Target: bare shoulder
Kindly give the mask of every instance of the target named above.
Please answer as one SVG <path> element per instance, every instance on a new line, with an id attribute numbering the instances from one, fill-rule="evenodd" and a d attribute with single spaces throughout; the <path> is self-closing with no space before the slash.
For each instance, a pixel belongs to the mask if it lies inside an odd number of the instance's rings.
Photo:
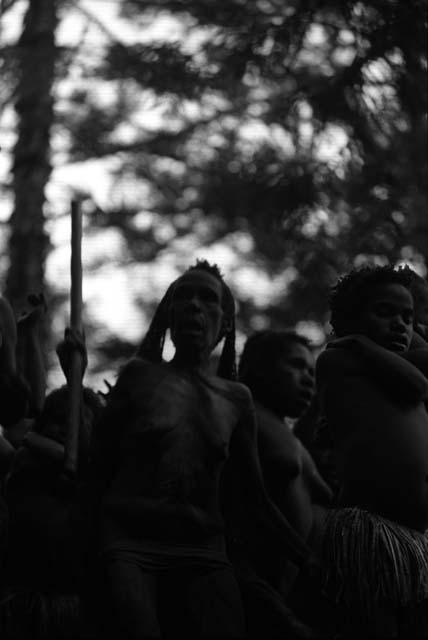
<path id="1" fill-rule="evenodd" d="M 344 376 L 353 375 L 358 375 L 362 369 L 360 359 L 350 349 L 335 347 L 327 348 L 318 356 L 316 364 L 316 374 L 318 385 L 326 381 L 332 379 L 340 379 Z"/>
<path id="2" fill-rule="evenodd" d="M 281 443 L 285 442 L 285 443 L 297 440 L 292 431 L 287 425 L 270 410 L 259 403 L 260 402 L 255 402 L 255 413 L 257 420 L 259 441 L 264 445 L 274 444 L 275 449 L 279 439 Z"/>
<path id="3" fill-rule="evenodd" d="M 231 382 L 228 384 L 231 384 L 234 392 L 238 400 L 245 404 L 252 404 L 252 396 L 250 391 L 248 387 L 242 383 L 236 382 Z"/>
<path id="4" fill-rule="evenodd" d="M 288 462 L 288 468 L 294 465 L 296 469 L 296 476 L 298 470 L 300 458 L 300 442 L 293 432 L 289 425 L 279 418 L 269 409 L 256 402 L 255 408 L 257 423 L 257 435 L 259 451 L 261 456 L 265 461 L 284 460 Z"/>
<path id="5" fill-rule="evenodd" d="M 152 363 L 145 359 L 138 357 L 133 357 L 121 369 L 119 374 L 119 378 L 125 378 L 130 377 L 136 375 L 144 375 L 147 371 L 149 369 L 154 366 Z"/>
<path id="6" fill-rule="evenodd" d="M 235 426 L 241 425 L 245 430 L 249 429 L 254 432 L 256 422 L 255 409 L 252 396 L 248 387 L 241 383 L 220 378 L 214 377 L 217 392 L 219 392 L 222 397 L 227 399 L 233 406 L 233 411 L 237 419 Z M 237 430 L 240 432 L 241 428 Z"/>
<path id="7" fill-rule="evenodd" d="M 211 379 L 214 386 L 221 392 L 229 397 L 236 402 L 244 405 L 252 403 L 252 398 L 251 393 L 247 386 L 239 382 L 229 380 L 216 376 L 212 376 Z"/>
<path id="8" fill-rule="evenodd" d="M 284 422 L 274 415 L 273 412 L 255 400 L 255 410 L 257 418 L 258 423 L 261 429 L 266 425 L 279 425 L 282 429 L 284 426 Z"/>
<path id="9" fill-rule="evenodd" d="M 154 379 L 158 376 L 161 370 L 163 371 L 166 363 L 154 363 L 141 357 L 134 357 L 125 364 L 119 373 L 117 385 L 124 387 L 128 384 L 137 384 Z"/>
<path id="10" fill-rule="evenodd" d="M 409 350 L 403 357 L 407 360 L 417 368 L 428 378 L 428 344 L 426 343 L 424 344 L 427 346 L 423 346 Z"/>
<path id="11" fill-rule="evenodd" d="M 107 405 L 111 407 L 124 402 L 129 402 L 135 391 L 143 386 L 146 387 L 148 382 L 153 376 L 153 370 L 157 365 L 141 358 L 136 357 L 129 360 L 120 370 L 116 382 L 110 391 L 107 397 Z"/>

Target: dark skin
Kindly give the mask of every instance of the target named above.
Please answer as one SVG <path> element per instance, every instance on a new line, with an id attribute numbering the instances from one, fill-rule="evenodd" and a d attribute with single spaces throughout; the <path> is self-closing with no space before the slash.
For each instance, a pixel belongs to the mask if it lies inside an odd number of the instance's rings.
<path id="1" fill-rule="evenodd" d="M 123 371 L 113 391 L 96 435 L 93 473 L 96 493 L 102 496 L 103 513 L 102 524 L 103 545 L 107 547 L 111 541 L 125 538 L 161 540 L 173 543 L 183 543 L 209 549 L 220 549 L 224 547 L 223 524 L 219 494 L 222 474 L 226 461 L 233 461 L 257 507 L 261 526 L 265 526 L 271 534 L 273 543 L 285 547 L 296 562 L 306 561 L 309 556 L 308 550 L 267 497 L 262 480 L 257 454 L 254 412 L 248 390 L 242 385 L 208 374 L 209 357 L 215 345 L 228 328 L 222 304 L 222 287 L 219 280 L 206 272 L 195 269 L 181 277 L 175 286 L 169 310 L 171 334 L 176 350 L 173 360 L 169 363 L 153 363 L 142 360 L 131 361 Z M 119 618 L 133 618 L 134 629 L 127 629 L 128 637 L 137 637 L 137 633 L 159 637 L 161 632 L 154 595 L 161 579 L 155 575 L 146 572 L 139 575 L 139 593 L 129 596 L 136 600 L 127 614 L 116 597 Z M 120 576 L 111 576 L 114 588 Z"/>
<path id="2" fill-rule="evenodd" d="M 66 437 L 68 414 L 68 393 L 65 386 L 60 394 L 56 396 L 55 402 L 51 403 L 48 410 L 43 404 L 40 411 L 39 424 L 44 426 L 36 432 L 32 429 L 27 430 L 23 438 L 22 444 L 44 458 L 46 462 L 50 461 L 55 464 L 62 464 L 64 457 L 64 445 Z M 71 360 L 74 352 L 79 352 L 82 359 L 82 379 L 87 365 L 87 353 L 83 335 L 76 331 L 66 328 L 64 333 L 64 337 L 57 346 L 56 350 L 62 370 L 68 383 L 69 381 Z M 89 448 L 89 425 L 93 419 L 90 409 L 83 406 L 83 417 L 79 434 L 80 450 L 80 455 L 87 459 Z"/>
<path id="3" fill-rule="evenodd" d="M 50 405 L 49 409 L 45 408 L 35 423 L 40 432 L 30 431 L 17 451 L 6 489 L 6 495 L 11 515 L 11 540 L 8 558 L 11 584 L 18 583 L 21 588 L 33 585 L 40 589 L 48 588 L 60 593 L 64 587 L 67 592 L 77 589 L 77 582 L 82 572 L 80 553 L 84 543 L 81 537 L 81 516 L 79 500 L 80 476 L 71 481 L 63 476 L 64 456 L 64 437 L 67 421 L 67 394 L 64 388 L 65 393 L 60 393 Z M 81 432 L 86 432 L 87 424 L 82 420 Z"/>
<path id="4" fill-rule="evenodd" d="M 29 389 L 22 377 L 17 373 L 16 357 L 15 353 L 16 349 L 17 333 L 16 324 L 12 309 L 6 299 L 0 297 L 0 394 L 1 398 L 0 409 L 0 423 L 3 428 L 3 432 L 0 436 L 0 477 L 4 476 L 8 471 L 13 460 L 15 449 L 28 429 L 31 423 L 25 419 L 28 410 L 30 394 Z"/>
<path id="5" fill-rule="evenodd" d="M 22 314 L 17 323 L 18 336 L 17 347 L 17 353 L 18 367 L 22 374 L 29 384 L 31 395 L 30 409 L 34 415 L 41 411 L 44 402 L 46 389 L 46 374 L 40 338 L 41 327 L 47 312 L 47 305 L 43 294 L 33 294 L 28 297 L 29 309 Z"/>
<path id="6" fill-rule="evenodd" d="M 264 481 L 270 497 L 303 540 L 307 541 L 314 524 L 314 505 L 328 504 L 331 500 L 332 495 L 330 490 L 319 474 L 309 453 L 292 431 L 284 419 L 288 417 L 296 418 L 309 406 L 314 390 L 314 358 L 309 348 L 298 342 L 289 345 L 284 353 L 279 353 L 267 371 L 261 370 L 260 375 L 264 382 L 260 391 L 257 387 L 251 388 L 255 401 L 258 431 L 258 447 Z M 286 595 L 296 575 L 296 570 L 291 563 L 281 570 L 279 563 L 275 562 L 276 569 L 279 573 L 276 585 Z"/>
<path id="7" fill-rule="evenodd" d="M 410 292 L 400 284 L 387 284 L 374 288 L 370 300 L 354 322 L 359 333 L 335 339 L 317 361 L 317 379 L 324 411 L 333 434 L 342 484 L 340 500 L 343 506 L 356 506 L 374 512 L 400 524 L 424 532 L 428 526 L 428 417 L 424 404 L 428 396 L 428 381 L 422 371 L 427 371 L 428 349 L 409 350 L 413 335 L 413 301 Z"/>
<path id="8" fill-rule="evenodd" d="M 258 426 L 258 445 L 263 474 L 270 495 L 295 529 L 306 539 L 312 527 L 312 502 L 325 503 L 331 500 L 331 492 L 320 476 L 310 455 L 283 420 L 287 417 L 296 417 L 307 408 L 314 390 L 314 359 L 311 351 L 302 344 L 296 343 L 288 347 L 288 352 L 274 364 L 272 373 L 265 372 L 265 376 L 274 378 L 278 386 L 277 393 L 273 393 L 272 402 L 260 404 L 255 391 Z M 275 390 L 275 385 L 271 384 L 271 389 Z"/>
<path id="9" fill-rule="evenodd" d="M 9 581 L 23 588 L 34 585 L 39 589 L 47 588 L 59 593 L 64 589 L 69 592 L 77 589 L 83 573 L 82 551 L 87 545 L 87 532 L 82 530 L 81 498 L 80 489 L 89 451 L 89 435 L 96 405 L 96 394 L 90 404 L 84 400 L 86 396 L 82 394 L 82 416 L 79 435 L 79 467 L 77 476 L 72 479 L 64 475 L 64 447 L 68 424 L 68 407 L 69 397 L 68 388 L 64 386 L 49 394 L 33 427 L 26 435 L 17 451 L 6 487 L 6 493 L 11 515 L 11 537 L 8 557 Z M 58 354 L 65 377 L 69 377 L 69 365 L 72 353 L 78 349 L 86 363 L 86 352 L 82 336 L 66 328 L 64 339 L 58 346 Z"/>
<path id="10" fill-rule="evenodd" d="M 412 292 L 414 300 L 414 334 L 411 347 L 414 348 L 424 346 L 424 342 L 428 342 L 428 282 L 423 283 L 418 283 L 415 291 L 412 287 Z"/>

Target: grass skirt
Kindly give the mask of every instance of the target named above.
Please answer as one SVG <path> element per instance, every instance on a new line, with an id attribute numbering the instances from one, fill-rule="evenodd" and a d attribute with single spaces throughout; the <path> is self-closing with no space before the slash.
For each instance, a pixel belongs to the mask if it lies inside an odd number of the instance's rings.
<path id="1" fill-rule="evenodd" d="M 0 636 L 2 640 L 93 640 L 92 630 L 87 628 L 83 618 L 80 597 L 74 594 L 57 594 L 23 590 L 9 590 L 2 595 L 0 602 Z"/>
<path id="2" fill-rule="evenodd" d="M 324 592 L 327 597 L 345 610 L 354 613 L 352 617 L 367 621 L 367 629 L 375 628 L 380 616 L 391 618 L 395 616 L 401 620 L 414 614 L 424 619 L 423 626 L 428 622 L 428 536 L 419 532 L 399 525 L 377 515 L 358 508 L 332 509 L 327 517 L 322 538 L 322 559 Z"/>

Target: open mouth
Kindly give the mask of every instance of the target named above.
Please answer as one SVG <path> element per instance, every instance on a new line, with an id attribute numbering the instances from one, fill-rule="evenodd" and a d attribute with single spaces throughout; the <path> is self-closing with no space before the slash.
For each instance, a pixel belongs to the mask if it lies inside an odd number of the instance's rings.
<path id="1" fill-rule="evenodd" d="M 204 325 L 202 321 L 196 320 L 190 320 L 182 323 L 181 328 L 181 332 L 185 334 L 192 334 L 198 335 L 204 332 Z"/>
<path id="2" fill-rule="evenodd" d="M 183 334 L 190 335 L 200 335 L 203 333 L 203 329 L 199 327 L 193 327 L 185 326 L 184 328 L 183 326 L 181 331 Z"/>

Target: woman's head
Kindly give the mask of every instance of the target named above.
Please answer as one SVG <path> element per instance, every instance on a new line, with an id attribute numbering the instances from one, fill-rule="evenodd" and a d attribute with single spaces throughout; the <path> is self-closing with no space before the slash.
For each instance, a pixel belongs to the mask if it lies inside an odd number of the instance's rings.
<path id="1" fill-rule="evenodd" d="M 170 329 L 172 339 L 176 349 L 190 353 L 196 349 L 209 353 L 224 337 L 225 339 L 218 372 L 222 377 L 235 378 L 235 305 L 233 296 L 216 265 L 212 265 L 206 261 L 198 261 L 171 284 L 158 306 L 148 331 L 137 354 L 153 361 L 161 361 L 166 332 Z"/>

